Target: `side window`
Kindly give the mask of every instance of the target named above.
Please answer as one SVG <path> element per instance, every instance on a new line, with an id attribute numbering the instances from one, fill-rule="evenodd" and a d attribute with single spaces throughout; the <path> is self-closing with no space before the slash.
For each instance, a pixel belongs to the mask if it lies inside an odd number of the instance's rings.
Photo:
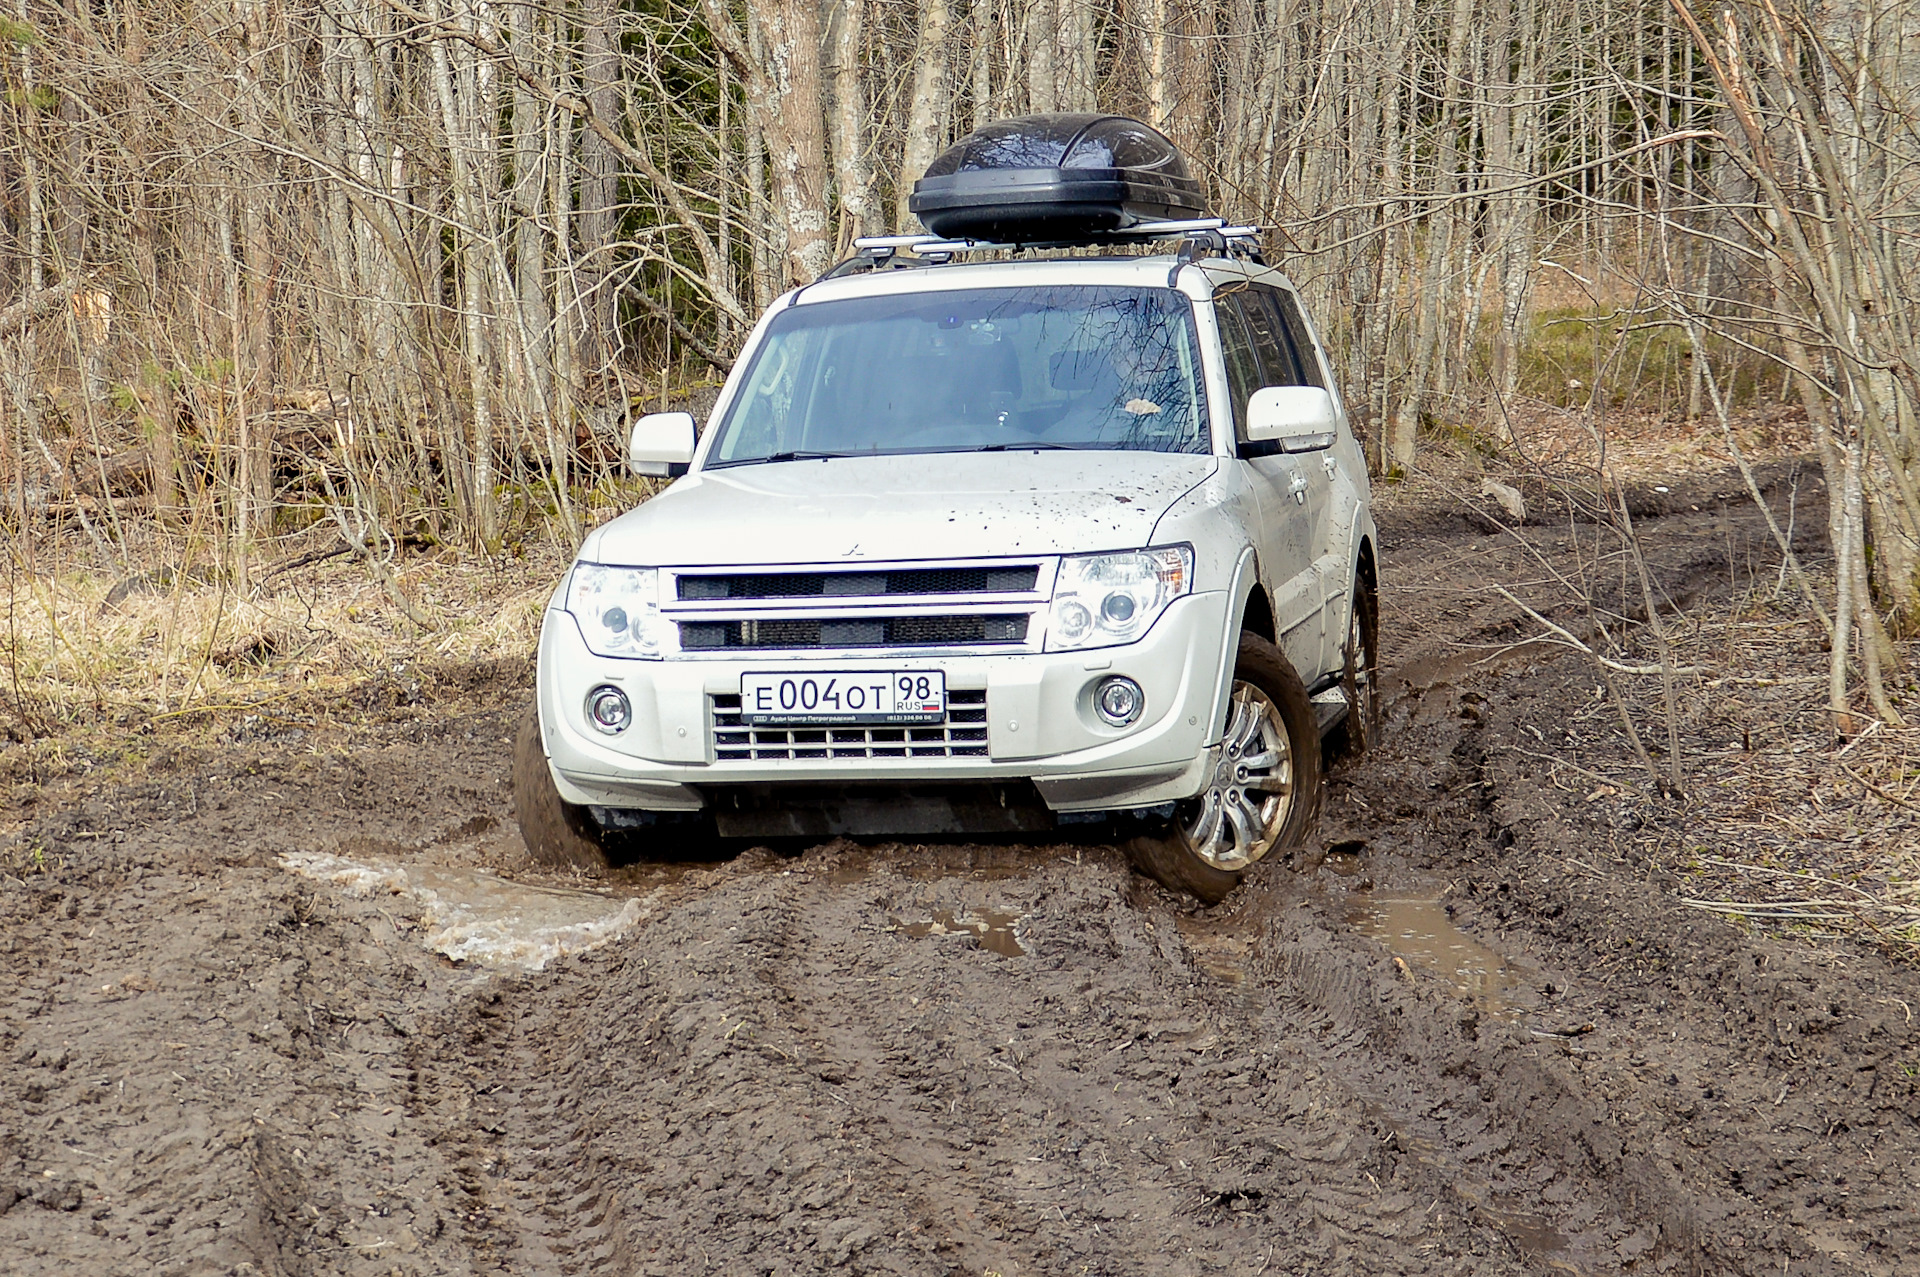
<path id="1" fill-rule="evenodd" d="M 1277 289 L 1255 284 L 1248 292 L 1241 295 L 1242 307 L 1265 368 L 1264 385 L 1278 386 L 1312 384 L 1303 377 L 1293 346 L 1289 338 L 1276 302 Z"/>
<path id="2" fill-rule="evenodd" d="M 1302 376 L 1300 384 L 1322 387 L 1326 386 L 1310 332 L 1294 294 L 1280 289 L 1262 289 L 1268 292 L 1278 309 L 1286 334 L 1297 355 Z"/>
<path id="3" fill-rule="evenodd" d="M 1252 395 L 1263 383 L 1262 370 L 1253 340 L 1237 296 L 1222 293 L 1215 296 L 1215 312 L 1221 335 L 1223 356 L 1227 374 L 1236 437 L 1242 440 L 1246 438 L 1247 406 Z"/>

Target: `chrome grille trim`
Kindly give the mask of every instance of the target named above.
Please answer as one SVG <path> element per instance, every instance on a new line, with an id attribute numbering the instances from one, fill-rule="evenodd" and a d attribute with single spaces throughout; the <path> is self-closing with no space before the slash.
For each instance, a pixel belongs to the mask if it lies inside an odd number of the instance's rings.
<path id="1" fill-rule="evenodd" d="M 984 758 L 988 756 L 986 691 L 982 689 L 948 689 L 948 720 L 942 724 L 906 727 L 856 726 L 808 728 L 749 728 L 742 722 L 739 694 L 713 694 L 709 697 L 715 760 L 720 761 L 915 759 L 948 758 Z"/>
<path id="2" fill-rule="evenodd" d="M 739 572 L 689 570 L 677 573 L 674 594 L 678 601 L 705 602 L 748 600 L 794 600 L 806 598 L 892 597 L 916 595 L 1026 594 L 1036 590 L 1040 564 L 991 564 L 923 567 L 883 566 L 877 569 Z"/>
<path id="3" fill-rule="evenodd" d="M 757 652 L 804 652 L 809 659 L 841 651 L 865 660 L 880 652 L 911 653 L 915 658 L 995 652 L 1035 652 L 1043 645 L 1046 614 L 1058 569 L 1058 558 L 1032 556 L 1010 559 L 909 560 L 900 562 L 754 565 L 750 568 L 664 568 L 661 611 L 673 623 L 674 656 L 686 659 L 734 659 Z M 863 594 L 838 593 L 841 588 L 876 591 Z M 732 595 L 737 583 L 744 596 Z"/>
<path id="4" fill-rule="evenodd" d="M 1026 640 L 1031 618 L 1029 614 L 990 613 L 953 615 L 864 616 L 832 618 L 802 617 L 763 617 L 726 621 L 678 621 L 682 651 L 749 651 L 872 648 L 888 649 L 1019 644 Z"/>

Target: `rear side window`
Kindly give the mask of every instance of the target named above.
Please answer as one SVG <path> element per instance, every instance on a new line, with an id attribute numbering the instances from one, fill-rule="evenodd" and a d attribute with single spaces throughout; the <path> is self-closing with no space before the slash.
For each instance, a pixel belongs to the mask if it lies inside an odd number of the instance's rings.
<path id="1" fill-rule="evenodd" d="M 1287 333 L 1276 298 L 1277 290 L 1256 284 L 1239 296 L 1266 373 L 1262 385 L 1285 386 L 1310 384 L 1303 376 L 1294 346 Z"/>
<path id="2" fill-rule="evenodd" d="M 1296 298 L 1291 292 L 1265 285 L 1259 285 L 1254 288 L 1278 316 L 1281 326 L 1297 365 L 1299 376 L 1298 384 L 1326 388 L 1311 336 Z"/>

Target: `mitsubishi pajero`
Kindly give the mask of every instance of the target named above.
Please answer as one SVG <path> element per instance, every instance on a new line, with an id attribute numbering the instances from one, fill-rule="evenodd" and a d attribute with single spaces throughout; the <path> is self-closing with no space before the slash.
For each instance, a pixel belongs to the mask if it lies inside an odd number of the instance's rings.
<path id="1" fill-rule="evenodd" d="M 589 535 L 548 605 L 539 647 L 537 704 L 516 741 L 516 806 L 528 847 L 548 863 L 602 864 L 609 845 L 659 855 L 708 837 L 1010 833 L 1121 842 L 1144 872 L 1207 901 L 1221 899 L 1250 864 L 1307 838 L 1317 814 L 1323 746 L 1363 747 L 1374 714 L 1378 573 L 1366 471 L 1326 350 L 1286 274 L 1263 263 L 1249 231 L 1206 217 L 1180 154 L 1152 128 L 1117 116 L 1036 116 L 989 126 L 947 152 L 917 187 L 912 206 L 933 233 L 859 241 L 856 257 L 774 303 L 752 332 L 703 433 L 686 413 L 646 416 L 631 431 L 633 469 L 684 478 Z"/>

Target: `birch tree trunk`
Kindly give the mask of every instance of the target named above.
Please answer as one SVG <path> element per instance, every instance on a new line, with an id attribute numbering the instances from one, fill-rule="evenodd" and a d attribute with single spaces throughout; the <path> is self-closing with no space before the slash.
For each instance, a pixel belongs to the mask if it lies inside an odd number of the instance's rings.
<path id="1" fill-rule="evenodd" d="M 756 309 L 764 309 L 772 299 L 772 269 L 768 247 L 771 214 L 767 193 L 765 144 L 757 113 L 750 109 L 745 126 L 745 166 L 748 191 L 748 211 L 750 224 L 749 267 L 752 278 L 752 292 Z"/>
<path id="2" fill-rule="evenodd" d="M 992 120 L 995 107 L 992 72 L 998 29 L 998 6 L 1001 0 L 969 0 L 972 44 L 971 71 L 971 89 L 972 127 L 977 130 Z"/>
<path id="3" fill-rule="evenodd" d="M 1519 184 L 1532 171 L 1538 126 L 1535 104 L 1539 30 L 1535 20 L 1536 0 L 1498 0 L 1490 65 L 1490 106 L 1486 146 L 1488 183 L 1497 187 Z M 1503 399 L 1511 402 L 1518 390 L 1521 346 L 1527 320 L 1535 253 L 1536 189 L 1527 186 L 1498 197 L 1493 210 L 1491 248 L 1497 263 L 1501 311 L 1492 346 L 1492 382 Z M 1505 413 L 1501 413 L 1499 430 L 1505 432 Z M 1509 45 L 1517 47 L 1510 60 Z"/>
<path id="4" fill-rule="evenodd" d="M 1093 112 L 1099 109 L 1097 78 L 1098 42 L 1096 7 L 1101 0 L 1054 0 L 1058 6 L 1058 51 L 1059 85 L 1057 96 L 1060 109 L 1079 112 Z"/>
<path id="5" fill-rule="evenodd" d="M 1215 0 L 1174 0 L 1169 6 L 1175 38 L 1169 44 L 1167 54 L 1169 90 L 1173 99 L 1168 104 L 1168 135 L 1191 157 L 1199 159 L 1204 165 L 1213 154 L 1213 123 L 1217 106 L 1211 74 L 1214 65 L 1217 12 Z"/>
<path id="6" fill-rule="evenodd" d="M 605 250 L 617 225 L 617 158 L 610 143 L 590 128 L 583 130 L 580 139 L 578 201 L 574 219 L 581 260 L 578 270 L 582 330 L 592 368 L 604 367 L 613 357 L 612 333 L 615 301 L 606 281 L 609 263 Z M 582 8 L 583 31 L 582 72 L 586 100 L 594 116 L 605 121 L 618 118 L 618 87 L 621 71 L 617 50 L 619 10 L 616 0 L 584 0 Z"/>
<path id="7" fill-rule="evenodd" d="M 235 574 L 241 589 L 246 587 L 248 552 L 252 538 L 270 529 L 272 514 L 272 439 L 274 371 L 269 306 L 275 268 L 267 226 L 273 159 L 264 146 L 254 145 L 244 152 L 238 221 L 243 265 L 236 342 L 237 417 Z M 268 117 L 261 83 L 269 50 L 279 45 L 282 34 L 269 29 L 269 12 L 263 3 L 241 3 L 236 15 L 244 26 L 245 55 L 237 67 L 243 125 L 250 138 L 265 138 Z"/>
<path id="8" fill-rule="evenodd" d="M 896 189 L 895 227 L 904 230 L 910 223 L 909 200 L 913 185 L 940 151 L 949 112 L 948 57 L 950 12 L 948 0 L 922 0 L 914 60 L 915 71 L 900 174 Z"/>
<path id="9" fill-rule="evenodd" d="M 785 235 L 785 283 L 788 287 L 812 281 L 830 265 L 833 246 L 826 200 L 828 185 L 818 11 L 812 0 L 769 0 L 746 10 L 750 33 L 758 36 L 759 56 L 754 56 L 719 0 L 701 0 L 708 21 L 744 81 L 748 103 L 766 147 L 774 200 Z"/>
<path id="10" fill-rule="evenodd" d="M 1059 40 L 1059 4 L 1064 0 L 1028 0 L 1026 28 L 1028 109 L 1035 114 L 1059 110 L 1058 50 Z"/>
<path id="11" fill-rule="evenodd" d="M 483 219 L 475 188 L 473 126 L 478 87 L 474 56 L 468 46 L 437 42 L 433 45 L 433 72 L 447 144 L 454 211 L 460 227 L 457 250 L 461 286 L 457 301 L 466 343 L 470 424 L 468 468 L 465 485 L 466 511 L 474 532 L 484 544 L 495 535 L 493 394 L 491 344 L 485 316 L 489 308 L 488 269 L 484 247 L 475 240 Z M 444 0 L 429 0 L 436 20 L 445 22 Z M 464 12 L 454 19 L 470 29 Z"/>
<path id="12" fill-rule="evenodd" d="M 1448 265 L 1453 250 L 1454 202 L 1451 198 L 1460 180 L 1456 104 L 1469 34 L 1472 0 L 1455 0 L 1445 47 L 1436 157 L 1434 163 L 1423 269 L 1414 309 L 1413 357 L 1405 388 L 1394 410 L 1392 433 L 1392 463 L 1411 470 L 1416 456 L 1418 426 L 1441 344 L 1449 281 Z"/>
<path id="13" fill-rule="evenodd" d="M 834 100 L 833 139 L 836 186 L 840 205 L 840 252 L 846 253 L 855 237 L 880 231 L 873 195 L 867 136 L 868 102 L 860 53 L 865 39 L 865 0 L 841 0 L 833 28 L 834 62 Z M 944 12 L 946 0 L 939 0 Z"/>
<path id="14" fill-rule="evenodd" d="M 512 85 L 513 117 L 513 182 L 511 196 L 514 219 L 513 248 L 514 293 L 517 301 L 518 334 L 531 400 L 542 416 L 547 415 L 553 396 L 552 310 L 547 278 L 545 237 L 539 224 L 548 186 L 543 174 L 548 152 L 543 105 L 528 86 L 518 81 Z M 547 61 L 538 47 L 532 8 L 516 4 L 507 10 L 517 57 L 535 66 Z M 565 490 L 565 458 L 555 456 L 560 492 Z"/>

